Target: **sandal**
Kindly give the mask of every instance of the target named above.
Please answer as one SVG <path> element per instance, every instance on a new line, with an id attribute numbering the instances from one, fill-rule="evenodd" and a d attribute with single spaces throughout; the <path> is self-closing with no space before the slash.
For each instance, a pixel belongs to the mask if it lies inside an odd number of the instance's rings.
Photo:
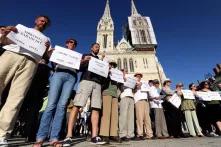
<path id="1" fill-rule="evenodd" d="M 42 147 L 43 145 L 43 141 L 37 141 L 39 142 L 35 142 L 32 147 Z"/>
<path id="2" fill-rule="evenodd" d="M 62 147 L 62 143 L 58 141 L 54 141 L 50 143 L 50 146 L 57 147 Z"/>

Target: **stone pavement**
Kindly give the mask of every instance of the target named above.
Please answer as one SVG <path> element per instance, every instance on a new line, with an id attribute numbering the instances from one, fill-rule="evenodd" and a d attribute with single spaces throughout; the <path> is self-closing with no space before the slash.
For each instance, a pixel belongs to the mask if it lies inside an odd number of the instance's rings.
<path id="1" fill-rule="evenodd" d="M 152 140 L 137 141 L 133 141 L 121 143 L 112 143 L 108 145 L 104 145 L 104 147 L 221 147 L 221 137 L 214 137 L 212 138 L 204 137 L 202 138 L 188 138 L 176 139 Z M 92 145 L 83 138 L 78 138 L 74 140 L 74 147 L 101 147 L 101 145 Z M 33 146 L 29 143 L 24 143 L 24 139 L 13 139 L 9 141 L 10 145 L 9 147 L 30 147 Z M 43 145 L 46 147 L 48 146 L 48 143 L 47 143 Z"/>

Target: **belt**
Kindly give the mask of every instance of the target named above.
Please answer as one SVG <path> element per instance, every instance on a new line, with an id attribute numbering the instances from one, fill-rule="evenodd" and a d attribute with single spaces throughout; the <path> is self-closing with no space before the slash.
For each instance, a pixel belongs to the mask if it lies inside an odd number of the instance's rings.
<path id="1" fill-rule="evenodd" d="M 78 75 L 75 73 L 77 72 L 72 71 L 68 69 L 64 69 L 58 68 L 57 67 L 56 72 L 65 72 L 70 74 L 74 76 Z"/>
<path id="2" fill-rule="evenodd" d="M 140 100 L 138 101 L 146 101 L 147 103 L 147 99 L 142 99 Z"/>

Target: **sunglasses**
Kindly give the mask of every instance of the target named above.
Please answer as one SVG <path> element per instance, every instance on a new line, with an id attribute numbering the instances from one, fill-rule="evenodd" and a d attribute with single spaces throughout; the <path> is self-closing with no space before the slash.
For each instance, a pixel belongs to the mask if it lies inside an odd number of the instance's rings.
<path id="1" fill-rule="evenodd" d="M 76 45 L 76 43 L 72 41 L 68 41 L 68 43 L 72 43 L 72 44 Z"/>

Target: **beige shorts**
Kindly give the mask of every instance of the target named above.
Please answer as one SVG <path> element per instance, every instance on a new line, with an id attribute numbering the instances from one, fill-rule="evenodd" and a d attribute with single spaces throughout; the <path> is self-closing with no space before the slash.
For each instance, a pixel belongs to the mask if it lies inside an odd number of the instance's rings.
<path id="1" fill-rule="evenodd" d="M 76 93 L 76 95 L 73 101 L 74 105 L 77 106 L 84 107 L 86 105 L 88 98 L 91 98 L 91 106 L 92 108 L 96 108 L 101 109 L 102 104 L 101 93 L 101 85 L 93 81 L 83 80 L 82 80 L 79 85 L 79 87 Z"/>

